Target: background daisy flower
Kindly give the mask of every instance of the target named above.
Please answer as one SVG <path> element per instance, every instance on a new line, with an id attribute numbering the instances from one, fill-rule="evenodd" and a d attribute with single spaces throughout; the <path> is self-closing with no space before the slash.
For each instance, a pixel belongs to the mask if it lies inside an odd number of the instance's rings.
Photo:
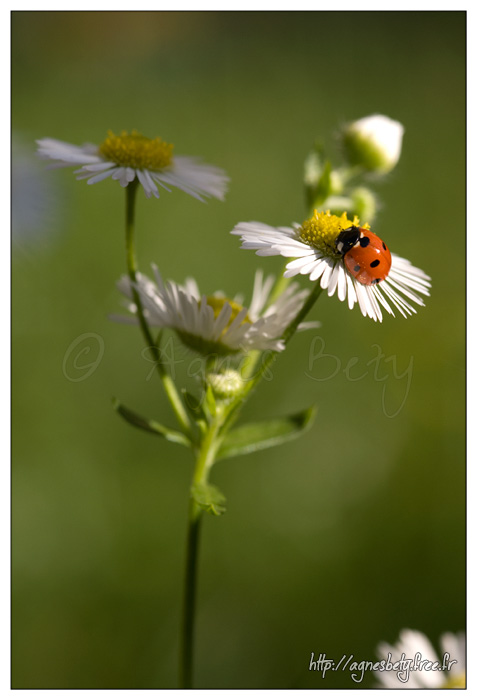
<path id="1" fill-rule="evenodd" d="M 347 299 L 350 310 L 357 301 L 362 314 L 376 321 L 382 321 L 382 308 L 394 316 L 391 304 L 405 317 L 416 312 L 408 299 L 421 306 L 425 306 L 419 294 L 429 295 L 430 279 L 423 271 L 415 267 L 406 259 L 393 254 L 390 268 L 385 279 L 374 278 L 371 283 L 364 284 L 358 281 L 345 264 L 345 256 L 337 247 L 337 238 L 341 232 L 351 228 L 359 229 L 359 219 L 348 220 L 346 213 L 339 216 L 331 215 L 329 211 L 319 213 L 315 211 L 314 216 L 299 225 L 275 228 L 259 222 L 241 222 L 230 232 L 241 237 L 243 249 L 256 250 L 258 256 L 270 256 L 279 255 L 294 259 L 286 265 L 285 278 L 299 274 L 306 275 L 313 281 L 321 280 L 320 285 L 331 297 L 336 291 L 341 302 Z M 370 230 L 366 223 L 360 230 Z"/>
<path id="2" fill-rule="evenodd" d="M 441 656 L 437 655 L 429 639 L 420 631 L 406 629 L 401 631 L 400 637 L 394 646 L 383 642 L 378 646 L 377 653 L 380 660 L 386 661 L 391 653 L 391 663 L 399 661 L 404 653 L 405 658 L 414 660 L 417 654 L 421 655 L 419 660 L 437 662 L 442 668 L 444 655 L 448 654 L 448 662 L 457 661 L 445 670 L 424 670 L 424 668 L 410 671 L 408 679 L 405 683 L 398 679 L 397 671 L 376 671 L 375 676 L 379 681 L 382 688 L 414 689 L 419 688 L 465 688 L 466 680 L 466 667 L 465 662 L 466 652 L 465 637 L 464 633 L 457 634 L 447 633 L 443 634 L 440 639 Z"/>
<path id="3" fill-rule="evenodd" d="M 202 201 L 207 197 L 214 197 L 223 201 L 229 179 L 224 171 L 216 167 L 203 163 L 198 159 L 190 157 L 173 155 L 173 145 L 165 142 L 158 138 L 150 139 L 133 130 L 131 133 L 124 131 L 117 135 L 110 131 L 106 139 L 98 146 L 89 143 L 78 146 L 54 139 L 46 138 L 37 141 L 40 158 L 54 161 L 53 167 L 80 166 L 75 172 L 78 179 L 86 179 L 89 185 L 111 177 L 125 187 L 137 178 L 148 198 L 152 195 L 159 199 L 159 186 L 170 192 L 173 186 Z"/>
<path id="4" fill-rule="evenodd" d="M 298 291 L 298 284 L 290 285 L 271 306 L 266 305 L 274 280 L 273 276 L 264 277 L 261 269 L 256 272 L 251 302 L 248 307 L 242 306 L 242 297 L 228 298 L 221 292 L 216 292 L 211 296 L 201 295 L 194 279 L 188 278 L 183 286 L 172 281 L 164 282 L 157 267 L 153 265 L 155 282 L 140 274 L 136 286 L 149 325 L 173 329 L 187 346 L 203 354 L 232 354 L 254 350 L 266 350 L 281 351 L 285 347 L 281 337 L 284 331 L 297 314 L 308 294 L 307 290 Z M 118 288 L 128 299 L 132 299 L 130 278 L 123 276 L 118 284 Z M 136 323 L 136 319 L 114 316 L 113 320 Z M 318 326 L 315 322 L 300 325 L 300 330 Z M 136 313 L 135 304 L 128 303 L 129 312 Z"/>

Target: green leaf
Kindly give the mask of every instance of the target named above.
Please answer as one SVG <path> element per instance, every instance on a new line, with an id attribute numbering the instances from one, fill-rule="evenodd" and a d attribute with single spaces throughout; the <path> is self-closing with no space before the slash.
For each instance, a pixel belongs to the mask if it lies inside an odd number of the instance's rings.
<path id="1" fill-rule="evenodd" d="M 115 410 L 129 423 L 135 427 L 165 438 L 166 440 L 190 447 L 191 443 L 188 437 L 181 432 L 169 428 L 153 420 L 145 418 L 137 414 L 120 403 L 117 399 L 113 398 L 113 405 Z"/>
<path id="2" fill-rule="evenodd" d="M 191 495 L 199 506 L 205 511 L 217 516 L 223 514 L 226 510 L 224 506 L 226 499 L 225 497 L 218 488 L 211 484 L 194 484 L 191 489 Z"/>
<path id="3" fill-rule="evenodd" d="M 311 425 L 316 412 L 315 406 L 287 417 L 244 425 L 230 432 L 225 438 L 217 454 L 217 460 L 250 453 L 279 445 L 285 442 L 296 438 L 307 430 Z"/>

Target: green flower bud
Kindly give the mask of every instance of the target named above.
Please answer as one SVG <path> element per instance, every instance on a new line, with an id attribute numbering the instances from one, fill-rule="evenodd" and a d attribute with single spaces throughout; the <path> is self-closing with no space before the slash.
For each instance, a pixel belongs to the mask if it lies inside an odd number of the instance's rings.
<path id="1" fill-rule="evenodd" d="M 358 187 L 352 191 L 351 195 L 352 201 L 352 210 L 361 220 L 370 221 L 374 219 L 378 206 L 376 197 L 372 191 L 364 187 Z"/>
<path id="2" fill-rule="evenodd" d="M 343 141 L 349 163 L 379 174 L 385 174 L 392 170 L 400 158 L 404 128 L 402 124 L 383 115 L 373 115 L 351 123 L 345 129 L 343 135 Z"/>

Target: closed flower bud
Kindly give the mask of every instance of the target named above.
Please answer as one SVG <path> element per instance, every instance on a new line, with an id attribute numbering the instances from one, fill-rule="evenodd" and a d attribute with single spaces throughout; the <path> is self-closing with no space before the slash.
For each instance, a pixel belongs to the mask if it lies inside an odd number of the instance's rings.
<path id="1" fill-rule="evenodd" d="M 350 163 L 364 168 L 378 174 L 386 174 L 394 168 L 400 158 L 404 128 L 402 124 L 383 115 L 372 115 L 351 123 L 344 129 L 343 141 L 347 157 Z"/>
<path id="2" fill-rule="evenodd" d="M 207 376 L 207 380 L 213 390 L 218 399 L 230 399 L 236 396 L 243 388 L 243 381 L 241 376 L 237 371 L 230 369 L 226 369 L 225 371 L 218 373 L 209 373 Z"/>

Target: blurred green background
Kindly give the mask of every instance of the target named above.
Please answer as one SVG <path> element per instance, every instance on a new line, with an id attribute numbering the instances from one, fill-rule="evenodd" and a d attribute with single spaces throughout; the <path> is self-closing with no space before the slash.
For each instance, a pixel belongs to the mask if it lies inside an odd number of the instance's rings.
<path id="1" fill-rule="evenodd" d="M 227 170 L 232 182 L 226 202 L 200 203 L 177 190 L 150 201 L 138 193 L 138 256 L 143 270 L 154 260 L 166 276 L 179 281 L 192 274 L 205 291 L 250 292 L 256 266 L 279 273 L 282 261 L 239 250 L 239 240 L 227 234 L 238 221 L 255 219 L 282 226 L 306 217 L 301 180 L 303 161 L 316 137 L 322 139 L 335 163 L 340 159 L 335 137 L 341 123 L 379 112 L 401 121 L 406 127 L 402 158 L 396 170 L 376 187 L 383 206 L 373 226 L 393 250 L 433 276 L 433 290 L 427 306 L 410 319 L 386 317 L 380 326 L 333 298 L 321 298 L 312 315 L 323 323 L 318 332 L 298 335 L 243 412 L 244 420 L 287 414 L 317 403 L 315 426 L 300 440 L 275 449 L 218 464 L 212 479 L 228 497 L 228 512 L 221 518 L 206 517 L 201 548 L 196 681 L 199 688 L 301 688 L 374 687 L 372 673 L 357 687 L 346 671 L 322 675 L 308 671 L 311 653 L 373 661 L 379 641 L 394 642 L 404 626 L 424 631 L 435 645 L 441 633 L 465 628 L 465 12 L 223 12 L 13 12 L 12 19 L 13 229 L 13 627 L 12 682 L 14 688 L 175 688 L 188 489 L 192 465 L 190 453 L 128 427 L 112 410 L 112 395 L 139 412 L 172 424 L 174 419 L 148 362 L 141 356 L 142 342 L 136 328 L 111 324 L 107 314 L 121 310 L 115 282 L 125 269 L 123 233 L 124 193 L 112 180 L 91 187 L 74 179 L 72 169 L 49 171 L 34 158 L 34 139 L 48 136 L 77 144 L 102 141 L 107 130 L 133 129 L 174 142 L 177 154 L 197 155 Z M 193 389 L 189 359 L 175 344 L 178 378 Z"/>

